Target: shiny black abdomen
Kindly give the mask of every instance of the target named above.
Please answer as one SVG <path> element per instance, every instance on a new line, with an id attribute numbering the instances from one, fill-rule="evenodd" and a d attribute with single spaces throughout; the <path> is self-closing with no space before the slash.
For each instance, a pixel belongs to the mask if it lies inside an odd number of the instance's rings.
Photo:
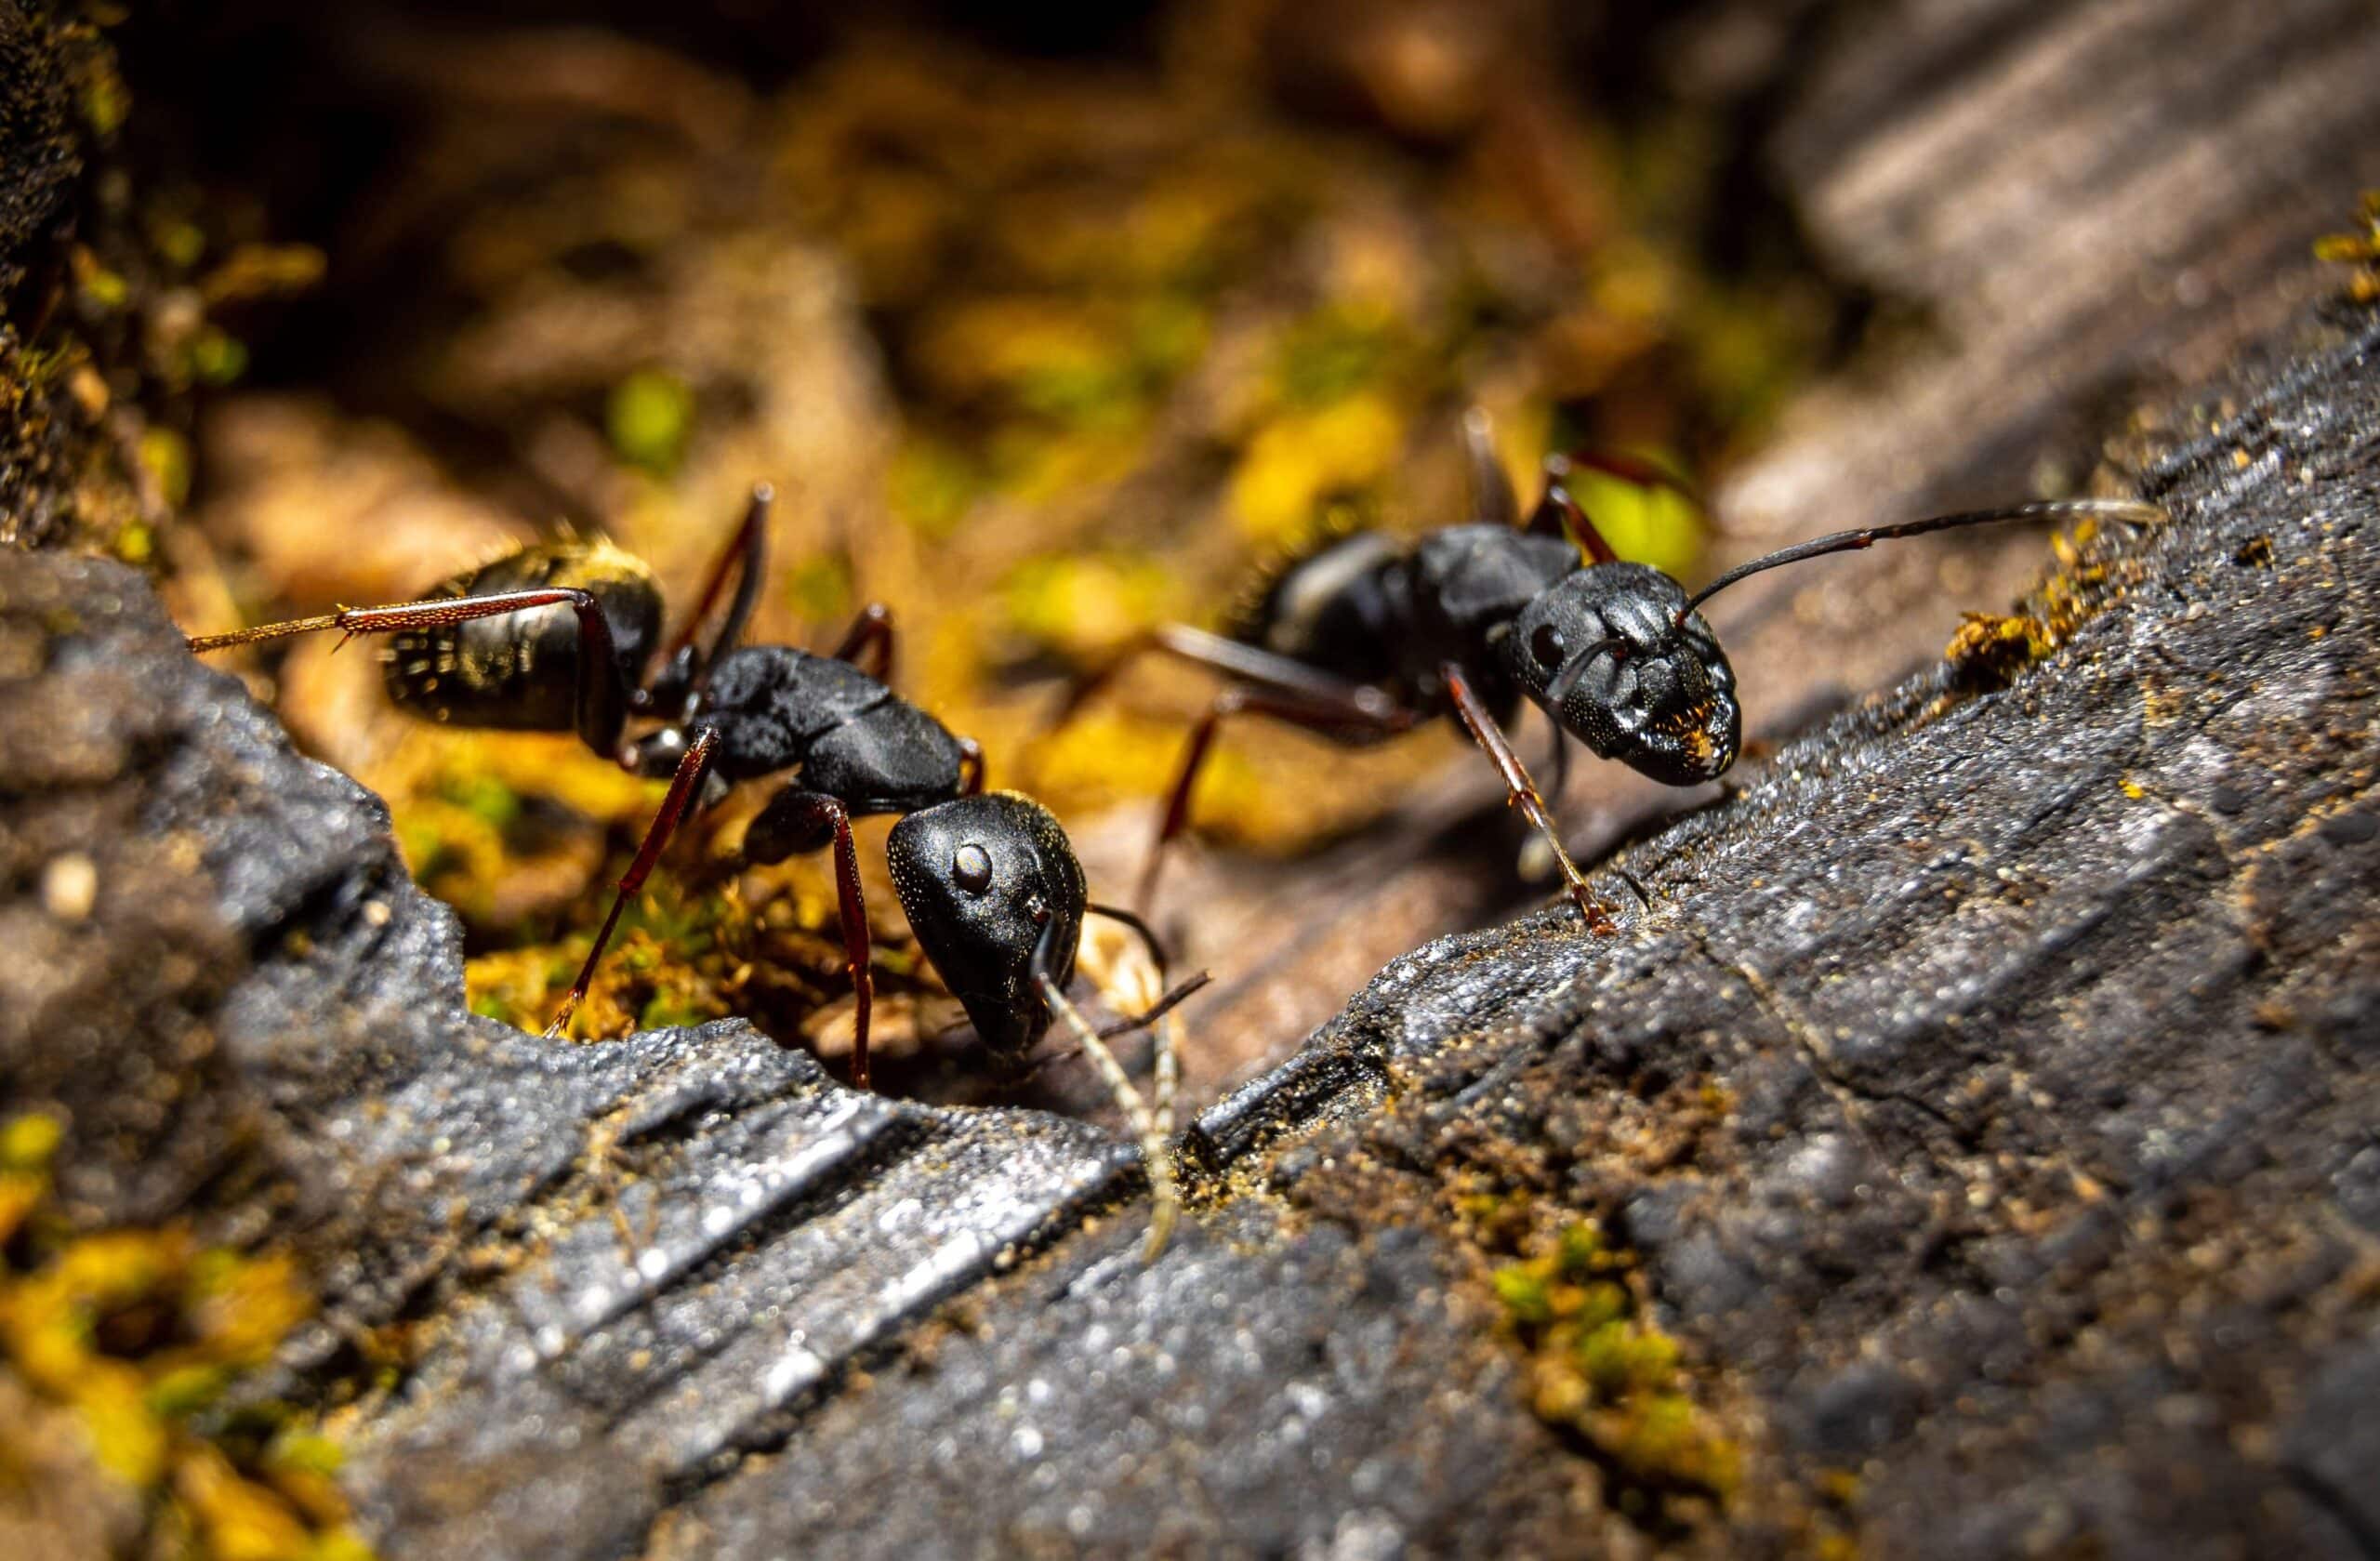
<path id="1" fill-rule="evenodd" d="M 1505 714 L 1517 697 L 1493 651 L 1492 637 L 1532 600 L 1580 566 L 1577 549 L 1567 541 L 1490 525 L 1464 525 L 1436 530 L 1408 545 L 1376 532 L 1355 533 L 1291 567 L 1274 581 L 1235 637 L 1347 681 L 1380 687 L 1402 703 L 1429 714 L 1448 708 L 1437 669 L 1449 660 L 1463 666 L 1489 708 Z"/>
<path id="2" fill-rule="evenodd" d="M 954 798 L 961 788 L 962 757 L 957 739 L 941 723 L 851 664 L 787 646 L 742 646 L 720 659 L 699 720 L 721 734 L 716 773 L 733 782 L 800 768 L 802 787 L 834 796 L 853 814 L 904 813 Z"/>
<path id="3" fill-rule="evenodd" d="M 1408 591 L 1413 605 L 1409 630 L 1399 642 L 1408 675 L 1425 708 L 1447 708 L 1436 668 L 1448 662 L 1459 663 L 1489 709 L 1507 720 L 1519 694 L 1504 673 L 1495 645 L 1525 607 L 1580 567 L 1579 551 L 1569 541 L 1493 525 L 1467 524 L 1432 531 L 1417 542 L 1407 559 Z"/>
<path id="4" fill-rule="evenodd" d="M 1351 682 L 1385 685 L 1397 672 L 1392 648 L 1408 615 L 1401 597 L 1403 544 L 1382 533 L 1366 531 L 1342 536 L 1279 572 L 1234 628 L 1231 637 Z"/>
<path id="5" fill-rule="evenodd" d="M 390 635 L 380 646 L 384 682 L 390 702 L 416 716 L 456 726 L 544 732 L 575 731 L 579 648 L 577 616 L 564 604 Z M 489 595 L 531 589 L 575 587 L 596 597 L 610 626 L 625 686 L 632 687 L 661 629 L 662 601 L 642 562 L 604 542 L 564 542 L 530 548 L 440 583 L 424 599 Z"/>

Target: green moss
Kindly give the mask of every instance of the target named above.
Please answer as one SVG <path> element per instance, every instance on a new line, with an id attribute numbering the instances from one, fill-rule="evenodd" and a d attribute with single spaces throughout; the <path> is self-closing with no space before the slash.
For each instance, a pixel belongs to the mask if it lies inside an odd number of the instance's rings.
<path id="1" fill-rule="evenodd" d="M 1404 367 L 1411 348 L 1410 339 L 1392 316 L 1380 310 L 1333 307 L 1318 311 L 1289 325 L 1275 346 L 1274 376 L 1276 391 L 1289 406 L 1309 410 L 1327 406 L 1374 387 Z"/>
<path id="2" fill-rule="evenodd" d="M 132 99 L 128 87 L 103 55 L 95 54 L 86 58 L 79 98 L 84 118 L 95 134 L 103 139 L 111 137 L 124 125 L 131 111 Z"/>
<path id="3" fill-rule="evenodd" d="M 1702 550 L 1703 523 L 1696 505 L 1677 493 L 1658 487 L 1639 485 L 1600 472 L 1575 471 L 1568 482 L 1572 492 L 1595 527 L 1621 559 L 1652 565 L 1676 576 L 1689 573 Z"/>
<path id="4" fill-rule="evenodd" d="M 245 374 L 250 358 L 245 344 L 217 326 L 209 325 L 201 328 L 192 337 L 189 350 L 189 366 L 192 377 L 204 383 L 218 387 L 233 383 Z"/>
<path id="5" fill-rule="evenodd" d="M 186 271 L 194 267 L 206 252 L 207 241 L 205 231 L 195 223 L 188 220 L 174 220 L 160 224 L 153 233 L 152 242 L 160 258 L 177 270 Z"/>
<path id="6" fill-rule="evenodd" d="M 1498 1268 L 1492 1275 L 1492 1282 L 1498 1295 L 1514 1322 L 1527 1326 L 1544 1326 L 1555 1320 L 1549 1286 L 1534 1265 L 1515 1263 Z"/>
<path id="7" fill-rule="evenodd" d="M 493 775 L 451 774 L 442 779 L 436 793 L 487 827 L 499 830 L 511 827 L 521 816 L 523 805 L 521 794 Z"/>
<path id="8" fill-rule="evenodd" d="M 684 995 L 665 991 L 655 995 L 640 1012 L 638 1025 L 641 1029 L 667 1028 L 697 1025 L 722 1016 L 702 1004 L 688 999 Z"/>
<path id="9" fill-rule="evenodd" d="M 799 561 L 785 575 L 781 589 L 784 601 L 806 623 L 838 623 L 851 615 L 857 608 L 849 562 L 840 558 L 821 554 Z"/>
<path id="10" fill-rule="evenodd" d="M 1022 561 L 999 584 L 999 597 L 1008 627 L 1022 637 L 1082 656 L 1113 650 L 1146 625 L 1166 617 L 1173 582 L 1168 572 L 1149 559 L 1112 552 L 1043 556 Z"/>
<path id="11" fill-rule="evenodd" d="M 925 435 L 913 435 L 903 443 L 892 461 L 887 478 L 889 506 L 902 520 L 931 538 L 946 536 L 957 526 L 970 506 L 989 487 L 986 472 L 966 454 L 949 443 Z"/>
<path id="12" fill-rule="evenodd" d="M 138 446 L 139 461 L 155 483 L 160 496 L 169 507 L 178 508 L 187 500 L 192 477 L 192 454 L 188 440 L 172 430 L 152 425 L 141 432 Z"/>
<path id="13" fill-rule="evenodd" d="M 130 285 L 122 274 L 90 258 L 86 264 L 79 259 L 88 252 L 77 250 L 78 262 L 74 267 L 77 297 L 86 309 L 98 313 L 114 313 L 126 308 L 130 300 Z"/>
<path id="14" fill-rule="evenodd" d="M 1580 1437 L 1623 1482 L 1618 1500 L 1623 1510 L 1636 1510 L 1673 1490 L 1726 1497 L 1739 1480 L 1740 1453 L 1711 1416 L 1695 1402 L 1677 1343 L 1641 1314 L 1626 1279 L 1633 1256 L 1611 1248 L 1592 1222 L 1567 1224 L 1540 1253 L 1494 1268 L 1490 1280 L 1504 1312 L 1505 1327 L 1527 1356 L 1529 1406 L 1540 1419 Z"/>
<path id="15" fill-rule="evenodd" d="M 679 467 L 692 434 L 695 407 L 694 392 L 681 378 L 662 369 L 648 367 L 635 371 L 613 388 L 607 405 L 606 425 L 613 446 L 623 460 L 659 475 L 668 475 Z"/>

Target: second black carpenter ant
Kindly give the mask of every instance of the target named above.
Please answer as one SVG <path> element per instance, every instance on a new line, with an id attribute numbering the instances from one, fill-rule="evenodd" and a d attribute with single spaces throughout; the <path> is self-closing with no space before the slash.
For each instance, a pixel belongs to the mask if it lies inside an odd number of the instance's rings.
<path id="1" fill-rule="evenodd" d="M 668 644 L 659 645 L 662 597 L 643 562 L 605 542 L 566 541 L 534 547 L 443 582 L 430 600 L 342 611 L 190 641 L 201 652 L 319 631 L 384 635 L 383 679 L 391 703 L 419 717 L 460 726 L 570 733 L 635 774 L 672 780 L 549 1035 L 559 1035 L 588 991 L 612 933 L 683 819 L 738 782 L 795 772 L 747 827 L 744 861 L 761 865 L 831 847 L 856 1011 L 852 1081 L 867 1088 L 872 987 L 869 931 L 850 820 L 857 815 L 901 814 L 885 845 L 892 881 L 920 946 L 962 1005 L 996 1064 L 1015 1066 L 1056 1021 L 1091 1054 L 1140 1138 L 1156 1198 L 1151 1249 L 1162 1244 L 1178 1205 L 1166 1144 L 1176 1072 L 1168 1011 L 1199 983 L 1176 987 L 1149 1011 L 1103 1032 L 1066 999 L 1085 915 L 1106 915 L 1139 933 L 1162 975 L 1163 950 L 1138 917 L 1089 901 L 1085 875 L 1057 818 L 1022 794 L 984 791 L 981 750 L 886 686 L 895 635 L 888 610 L 869 606 L 830 656 L 788 646 L 739 644 L 763 575 L 771 491 L 763 484 L 709 575 L 695 611 Z M 1157 1102 L 1147 1107 L 1104 1042 L 1145 1024 L 1156 1038 Z M 728 604 L 707 639 L 701 631 L 724 596 Z M 632 720 L 655 723 L 631 738 Z"/>
<path id="2" fill-rule="evenodd" d="M 2079 500 L 2030 503 L 1823 536 L 1738 566 L 1692 594 L 1661 570 L 1619 560 L 1567 490 L 1570 472 L 1581 465 L 1636 482 L 1682 486 L 1657 470 L 1622 457 L 1552 456 L 1540 502 L 1526 515 L 1493 449 L 1487 417 L 1474 409 L 1462 421 L 1474 497 L 1471 521 L 1403 541 L 1369 530 L 1344 536 L 1280 575 L 1229 638 L 1182 625 L 1164 626 L 1074 685 L 1051 723 L 1059 726 L 1140 653 L 1157 650 L 1230 677 L 1190 735 L 1142 878 L 1139 905 L 1149 907 L 1167 845 L 1187 827 L 1196 781 L 1223 721 L 1242 713 L 1268 716 L 1350 746 L 1384 741 L 1438 715 L 1454 718 L 1496 766 L 1509 797 L 1542 836 L 1589 927 L 1605 931 L 1610 920 L 1564 845 L 1543 799 L 1504 732 L 1525 697 L 1554 719 L 1556 796 L 1569 736 L 1664 785 L 1685 787 L 1718 778 L 1739 757 L 1742 726 L 1733 668 L 1699 608 L 1717 592 L 1765 570 L 1882 541 L 1983 523 L 2096 517 L 2146 524 L 2164 518 L 2153 505 L 2125 500 Z"/>

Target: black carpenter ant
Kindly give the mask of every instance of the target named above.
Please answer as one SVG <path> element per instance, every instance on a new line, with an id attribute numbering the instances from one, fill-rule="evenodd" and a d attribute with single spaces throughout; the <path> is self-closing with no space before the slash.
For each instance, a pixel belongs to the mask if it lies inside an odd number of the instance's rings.
<path id="1" fill-rule="evenodd" d="M 1692 595 L 1660 569 L 1619 560 L 1567 490 L 1577 467 L 1690 492 L 1663 471 L 1624 457 L 1586 455 L 1548 458 L 1542 499 L 1526 517 L 1493 448 L 1488 417 L 1475 408 L 1461 420 L 1474 499 L 1472 520 L 1402 541 L 1370 530 L 1342 536 L 1279 575 L 1228 637 L 1177 624 L 1159 628 L 1072 687 L 1047 728 L 1054 731 L 1140 653 L 1157 650 L 1235 679 L 1216 696 L 1190 736 L 1142 879 L 1139 905 L 1149 906 L 1166 847 L 1186 827 L 1195 782 L 1223 721 L 1244 712 L 1268 716 L 1351 746 L 1384 741 L 1435 715 L 1454 716 L 1497 767 L 1509 795 L 1542 836 L 1590 927 L 1606 931 L 1609 918 L 1561 841 L 1547 807 L 1504 732 L 1524 696 L 1554 719 L 1555 796 L 1566 761 L 1565 734 L 1665 785 L 1686 787 L 1718 778 L 1739 755 L 1740 718 L 1732 667 L 1699 608 L 1718 591 L 1770 568 L 1893 539 L 1994 522 L 2101 517 L 2145 524 L 2163 518 L 2156 507 L 2128 500 L 2073 500 L 2025 504 L 1829 535 L 1787 548 L 1730 570 Z"/>
<path id="2" fill-rule="evenodd" d="M 866 1089 L 872 987 L 868 927 L 850 819 L 900 814 L 885 846 L 892 882 L 921 947 L 963 1007 L 996 1065 L 1015 1067 L 1057 1018 L 1094 1060 L 1139 1136 L 1156 1197 L 1151 1250 L 1161 1244 L 1178 1206 L 1166 1144 L 1176 1069 L 1168 1011 L 1205 978 L 1167 992 L 1152 1009 L 1100 1031 L 1065 998 L 1086 913 L 1126 923 L 1144 941 L 1163 982 L 1164 955 L 1153 933 L 1131 913 L 1090 902 L 1083 869 L 1055 816 L 1023 794 L 982 791 L 982 751 L 887 687 L 895 633 L 889 609 L 871 603 L 830 656 L 783 645 L 739 645 L 763 575 L 771 489 L 760 485 L 686 624 L 657 652 L 663 601 L 646 564 L 607 542 L 569 540 L 531 547 L 443 582 L 430 600 L 338 612 L 189 641 L 199 653 L 323 630 L 389 635 L 381 655 L 387 695 L 403 710 L 454 726 L 575 733 L 587 747 L 633 773 L 672 781 L 548 1036 L 559 1035 L 586 994 L 615 926 L 685 816 L 741 782 L 798 770 L 752 821 L 742 847 L 747 863 L 770 864 L 832 846 L 856 1015 L 852 1081 Z M 1145 1106 L 1104 1041 L 1145 1024 L 1156 1038 L 1156 1108 Z M 736 589 L 707 643 L 697 642 L 733 575 Z M 630 721 L 658 723 L 629 738 Z"/>

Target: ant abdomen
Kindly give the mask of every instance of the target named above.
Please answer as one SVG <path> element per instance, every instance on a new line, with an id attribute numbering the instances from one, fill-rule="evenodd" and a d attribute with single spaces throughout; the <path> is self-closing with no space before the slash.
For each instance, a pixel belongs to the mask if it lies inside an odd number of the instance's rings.
<path id="1" fill-rule="evenodd" d="M 394 632 L 381 646 L 384 682 L 390 702 L 417 715 L 458 727 L 567 733 L 576 728 L 579 633 L 572 607 L 557 603 L 494 616 Z M 532 546 L 439 583 L 424 600 L 488 596 L 524 589 L 575 589 L 595 597 L 609 625 L 624 681 L 632 686 L 660 633 L 663 602 L 644 562 L 604 540 L 572 540 Z"/>

